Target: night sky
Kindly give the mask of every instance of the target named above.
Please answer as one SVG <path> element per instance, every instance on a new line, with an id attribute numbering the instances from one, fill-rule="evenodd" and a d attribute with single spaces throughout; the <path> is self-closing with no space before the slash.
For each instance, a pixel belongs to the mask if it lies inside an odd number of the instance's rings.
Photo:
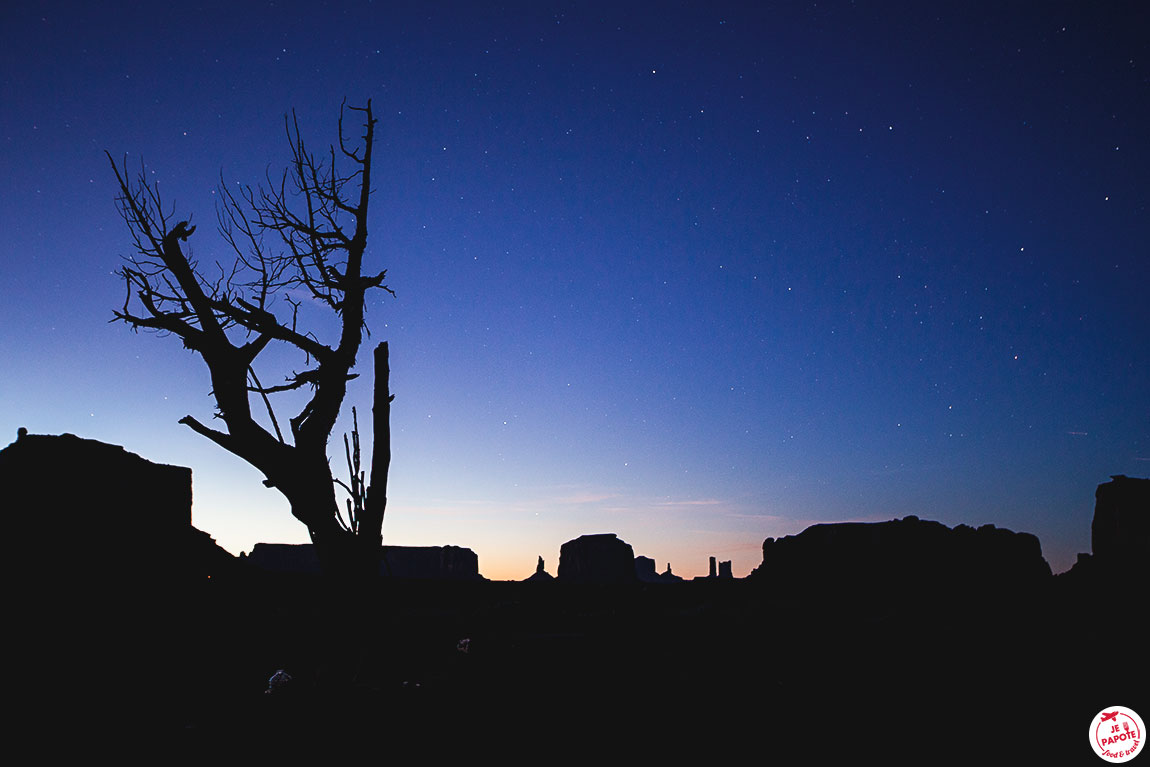
<path id="1" fill-rule="evenodd" d="M 763 538 L 796 533 L 814 522 L 918 517 L 1035 532 L 1056 572 L 1088 548 L 1094 488 L 1112 474 L 1150 476 L 1150 145 L 1150 19 L 1144 3 L 1070 2 L 537 2 L 515 3 L 3 3 L 0 18 L 0 444 L 24 426 L 34 433 L 71 432 L 194 469 L 194 523 L 235 554 L 259 541 L 306 542 L 307 532 L 257 472 L 176 422 L 188 413 L 207 423 L 213 411 L 206 367 L 177 341 L 109 322 L 125 295 L 115 270 L 132 243 L 114 204 L 115 181 L 103 151 L 146 168 L 179 215 L 201 226 L 189 244 L 200 263 L 231 258 L 214 228 L 218 186 L 278 176 L 288 157 L 283 115 L 293 109 L 312 148 L 334 142 L 340 104 L 372 101 L 379 122 L 367 272 L 387 268 L 396 297 L 373 296 L 359 371 L 369 374 L 372 345 L 390 341 L 394 432 L 386 543 L 471 546 L 488 578 L 526 578 L 541 554 L 554 574 L 561 543 L 584 533 L 613 532 L 680 576 L 705 574 L 708 555 L 731 560 L 739 577 L 758 563 Z M 370 410 L 370 375 L 354 380 L 331 454 L 342 476 L 341 432 Z M 302 359 L 287 355 L 257 371 L 266 383 L 303 369 Z M 326 334 L 333 325 L 319 308 L 306 306 L 300 319 Z"/>

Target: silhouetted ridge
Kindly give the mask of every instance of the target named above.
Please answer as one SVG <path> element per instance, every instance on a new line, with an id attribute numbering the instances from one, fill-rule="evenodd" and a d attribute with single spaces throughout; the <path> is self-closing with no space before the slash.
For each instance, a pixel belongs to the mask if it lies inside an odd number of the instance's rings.
<path id="1" fill-rule="evenodd" d="M 840 523 L 815 525 L 794 536 L 763 541 L 763 562 L 750 576 L 753 580 L 779 589 L 798 591 L 819 590 L 846 594 L 877 590 L 887 595 L 910 594 L 924 591 L 999 588 L 1038 583 L 1052 574 L 1049 566 L 1042 556 L 1039 540 L 1033 535 L 985 525 L 976 529 L 963 524 L 951 529 L 941 523 L 910 516 L 903 519 L 874 523 Z"/>
<path id="2" fill-rule="evenodd" d="M 191 527 L 192 473 L 190 468 L 153 463 L 119 446 L 72 435 L 36 435 L 21 429 L 16 441 L 0 451 L 0 482 L 6 506 L 24 513 L 11 515 L 7 523 L 10 540 L 37 540 L 38 547 L 10 552 L 18 566 L 89 584 L 94 577 L 119 589 L 151 587 L 212 569 L 209 562 L 225 568 L 235 562 L 204 533 Z M 50 535 L 35 534 L 34 527 L 50 529 Z"/>
<path id="3" fill-rule="evenodd" d="M 430 546 L 420 547 L 387 545 L 382 547 L 379 575 L 409 579 L 466 581 L 483 579 L 478 570 L 478 556 L 471 549 L 455 546 Z M 304 574 L 319 574 L 321 570 L 319 558 L 312 544 L 257 543 L 250 554 L 242 557 L 250 564 L 270 572 Z"/>
<path id="4" fill-rule="evenodd" d="M 114 699 L 117 718 L 147 732 L 142 718 L 155 713 L 158 671 L 177 663 L 184 669 L 192 663 L 186 652 L 200 626 L 197 602 L 187 597 L 215 576 L 236 572 L 240 565 L 207 534 L 191 526 L 192 474 L 190 468 L 153 463 L 121 447 L 71 435 L 34 435 L 21 428 L 17 441 L 0 450 L 0 503 L 6 512 L 8 574 L 16 584 L 7 602 L 9 653 L 20 661 L 9 677 L 21 712 L 45 711 L 35 722 L 48 721 L 73 733 L 77 725 L 100 718 Z"/>

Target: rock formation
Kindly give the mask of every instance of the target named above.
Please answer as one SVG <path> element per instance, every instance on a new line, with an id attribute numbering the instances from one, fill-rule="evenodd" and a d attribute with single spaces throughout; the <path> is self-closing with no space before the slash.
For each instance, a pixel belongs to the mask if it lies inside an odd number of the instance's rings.
<path id="1" fill-rule="evenodd" d="M 1083 587 L 1090 587 L 1108 579 L 1133 577 L 1144 579 L 1150 571 L 1150 479 L 1131 478 L 1124 475 L 1113 475 L 1111 481 L 1098 486 L 1095 494 L 1096 502 L 1091 528 L 1091 554 L 1079 553 L 1077 562 L 1066 575 Z"/>
<path id="2" fill-rule="evenodd" d="M 1131 478 L 1124 475 L 1113 475 L 1110 482 L 1100 484 L 1096 491 L 1096 505 L 1091 528 L 1092 552 L 1095 558 L 1101 561 L 1130 562 L 1137 561 L 1150 561 L 1150 479 Z"/>
<path id="3" fill-rule="evenodd" d="M 1036 583 L 1052 574 L 1035 536 L 986 525 L 975 529 L 963 524 L 951 529 L 942 524 L 913 517 L 877 523 L 844 523 L 815 525 L 794 536 L 763 541 L 763 563 L 750 575 L 754 581 L 797 592 L 823 592 L 847 595 L 868 592 L 896 595 L 954 592 L 969 589 L 1005 589 L 1012 586 Z"/>
<path id="4" fill-rule="evenodd" d="M 574 583 L 626 583 L 636 581 L 634 555 L 633 548 L 612 533 L 585 535 L 565 543 L 561 546 L 558 577 L 561 582 Z"/>
<path id="5" fill-rule="evenodd" d="M 523 582 L 552 582 L 556 579 L 550 573 L 546 572 L 543 557 L 539 555 L 536 571 Z"/>
<path id="6" fill-rule="evenodd" d="M 733 579 L 732 561 L 727 561 L 719 562 L 715 556 L 708 557 L 708 574 L 705 576 L 697 576 L 692 580 L 697 581 L 704 581 L 722 579 Z"/>
<path id="7" fill-rule="evenodd" d="M 477 555 L 471 549 L 455 546 L 429 546 L 425 547 L 383 546 L 380 567 L 380 576 L 409 579 L 466 581 L 480 579 Z M 321 572 L 317 556 L 311 544 L 256 543 L 249 555 L 240 555 L 252 565 L 271 572 L 305 574 L 317 574 Z"/>
<path id="8" fill-rule="evenodd" d="M 479 572 L 477 553 L 468 548 L 449 545 L 443 546 L 383 546 L 381 575 L 401 578 L 464 581 L 483 579 Z"/>
<path id="9" fill-rule="evenodd" d="M 14 564 L 38 577 L 56 577 L 98 581 L 111 588 L 140 586 L 146 579 L 150 584 L 186 576 L 194 553 L 209 550 L 191 525 L 192 473 L 190 468 L 153 463 L 121 447 L 71 435 L 34 435 L 21 428 L 17 441 L 0 451 L 0 487 L 5 507 L 11 510 L 6 521 L 8 540 L 36 544 L 14 547 Z"/>
<path id="10" fill-rule="evenodd" d="M 236 570 L 238 563 L 206 534 L 191 526 L 192 474 L 189 468 L 152 463 L 124 448 L 72 435 L 34 435 L 21 428 L 16 441 L 0 451 L 0 505 L 5 511 L 9 592 L 5 607 L 8 653 L 19 662 L 7 680 L 13 697 L 25 711 L 41 708 L 59 721 L 89 722 L 106 708 L 113 690 L 119 701 L 154 701 L 157 691 L 157 670 L 186 662 L 184 652 L 200 628 L 195 610 L 209 578 Z"/>
<path id="11" fill-rule="evenodd" d="M 641 582 L 648 583 L 669 583 L 682 582 L 682 578 L 673 574 L 669 562 L 665 572 L 660 574 L 656 572 L 654 560 L 648 557 L 642 556 L 636 556 L 634 562 L 636 576 Z"/>

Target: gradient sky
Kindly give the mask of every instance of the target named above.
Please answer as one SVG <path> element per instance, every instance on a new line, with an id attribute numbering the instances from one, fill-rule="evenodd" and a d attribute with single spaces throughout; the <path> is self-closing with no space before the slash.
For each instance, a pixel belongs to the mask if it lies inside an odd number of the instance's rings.
<path id="1" fill-rule="evenodd" d="M 372 299 L 360 371 L 369 374 L 372 344 L 391 342 L 393 450 L 386 542 L 471 546 L 488 578 L 526 578 L 540 554 L 554 573 L 560 544 L 583 533 L 612 532 L 682 576 L 705 574 L 708 555 L 730 560 L 741 577 L 759 562 L 762 538 L 796 533 L 815 522 L 918 516 L 950 523 L 989 524 L 1035 533 L 1056 572 L 1088 548 L 1094 488 L 1112 474 L 1150 476 L 1150 145 L 1150 20 L 1144 2 L 763 2 L 271 3 L 4 2 L 0 15 L 0 443 L 14 439 L 17 428 L 97 438 L 194 471 L 194 523 L 235 554 L 260 541 L 305 542 L 306 530 L 255 471 L 176 422 L 187 413 L 206 421 L 213 412 L 206 367 L 176 341 L 109 323 L 125 292 L 114 271 L 130 247 L 104 150 L 146 167 L 169 201 L 201 228 L 189 242 L 201 263 L 228 256 L 214 228 L 217 185 L 278 175 L 287 157 L 283 114 L 296 109 L 304 135 L 317 149 L 334 140 L 339 103 L 372 99 L 379 122 L 367 271 L 385 267 L 397 296 Z M 355 380 L 345 409 L 370 410 L 370 375 Z M 268 383 L 304 366 L 287 357 L 257 370 Z M 332 465 L 343 467 L 337 428 Z M 318 308 L 304 319 L 329 328 Z"/>

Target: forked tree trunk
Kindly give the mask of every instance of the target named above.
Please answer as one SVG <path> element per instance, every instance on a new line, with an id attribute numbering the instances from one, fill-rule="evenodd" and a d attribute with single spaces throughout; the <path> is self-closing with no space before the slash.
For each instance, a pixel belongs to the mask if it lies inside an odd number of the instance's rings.
<path id="1" fill-rule="evenodd" d="M 343 529 L 336 521 L 337 507 L 329 483 L 327 495 L 318 492 L 307 507 L 331 509 L 329 513 L 309 524 L 309 532 L 325 575 L 362 579 L 378 577 L 382 550 L 382 526 L 387 500 L 386 490 L 391 457 L 390 418 L 389 359 L 388 342 L 382 342 L 374 349 L 373 428 L 373 446 L 370 473 L 364 508 L 354 532 Z M 300 498 L 301 503 L 308 504 L 310 499 Z"/>

